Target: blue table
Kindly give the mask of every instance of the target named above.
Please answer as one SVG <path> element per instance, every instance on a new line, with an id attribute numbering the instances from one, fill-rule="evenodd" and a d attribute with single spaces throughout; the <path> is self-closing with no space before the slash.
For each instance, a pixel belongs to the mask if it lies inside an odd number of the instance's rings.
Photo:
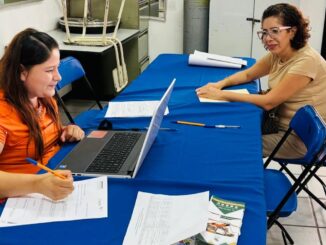
<path id="1" fill-rule="evenodd" d="M 194 90 L 210 81 L 219 80 L 237 71 L 233 69 L 198 67 L 187 65 L 187 55 L 179 55 L 165 54 L 159 56 L 154 62 L 117 97 L 114 101 L 153 100 L 159 100 L 174 77 L 177 79 L 169 104 L 169 114 L 164 117 L 162 127 L 176 128 L 177 132 L 165 131 L 160 131 L 135 180 L 125 180 L 109 179 L 109 218 L 83 221 L 63 222 L 0 229 L 0 244 L 17 244 L 22 241 L 27 242 L 37 241 L 33 244 L 53 243 L 108 244 L 121 244 L 131 215 L 137 191 L 141 190 L 155 193 L 178 194 L 194 193 L 200 191 L 208 190 L 221 198 L 245 202 L 246 208 L 239 244 L 266 244 L 266 217 L 260 124 L 261 110 L 252 104 L 244 103 L 200 103 Z M 148 126 L 150 118 L 133 118 L 129 119 L 111 119 L 114 128 L 131 128 Z M 240 125 L 241 129 L 216 129 L 173 124 L 172 120 L 181 120 L 199 122 L 210 124 L 221 124 Z M 50 166 L 54 166 L 74 145 L 70 145 L 63 148 L 51 161 Z M 236 88 L 247 88 L 252 94 L 257 92 L 257 84 L 253 82 Z M 86 126 L 94 129 L 103 118 L 103 112 L 100 112 L 95 121 Z M 253 64 L 254 60 L 248 59 L 249 65 Z"/>

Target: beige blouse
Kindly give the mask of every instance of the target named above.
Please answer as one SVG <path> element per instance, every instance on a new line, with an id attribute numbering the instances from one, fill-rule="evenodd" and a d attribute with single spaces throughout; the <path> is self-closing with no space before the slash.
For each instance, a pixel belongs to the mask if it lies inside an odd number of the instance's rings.
<path id="1" fill-rule="evenodd" d="M 326 62 L 320 54 L 307 44 L 306 46 L 298 50 L 296 54 L 292 58 L 285 62 L 281 62 L 280 58 L 270 53 L 263 57 L 270 65 L 271 69 L 270 69 L 268 85 L 272 90 L 287 73 L 306 76 L 311 78 L 311 82 L 301 90 L 295 94 L 282 104 L 279 106 L 280 128 L 286 130 L 292 117 L 298 109 L 305 105 L 310 105 L 314 106 L 326 122 Z"/>

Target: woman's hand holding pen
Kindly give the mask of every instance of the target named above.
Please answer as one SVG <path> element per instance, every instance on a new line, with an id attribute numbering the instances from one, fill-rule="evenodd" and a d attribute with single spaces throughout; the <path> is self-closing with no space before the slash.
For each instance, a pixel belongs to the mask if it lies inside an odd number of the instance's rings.
<path id="1" fill-rule="evenodd" d="M 63 126 L 63 130 L 60 138 L 62 142 L 68 142 L 79 141 L 84 138 L 85 134 L 84 132 L 79 126 L 75 125 L 68 125 L 64 127 Z"/>
<path id="2" fill-rule="evenodd" d="M 74 189 L 73 182 L 73 178 L 70 171 L 64 170 L 60 170 L 58 171 L 54 171 L 61 175 L 65 176 L 65 180 L 58 177 L 51 173 L 47 173 L 39 175 L 38 174 L 35 180 L 35 192 L 40 193 L 52 199 L 53 200 L 60 200 L 68 196 Z"/>

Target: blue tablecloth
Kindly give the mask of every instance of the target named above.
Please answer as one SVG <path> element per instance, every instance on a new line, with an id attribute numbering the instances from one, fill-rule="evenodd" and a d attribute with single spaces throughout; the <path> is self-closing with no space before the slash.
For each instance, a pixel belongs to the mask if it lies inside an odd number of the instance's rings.
<path id="1" fill-rule="evenodd" d="M 36 240 L 40 244 L 54 241 L 62 243 L 99 244 L 121 244 L 131 215 L 137 191 L 142 190 L 157 193 L 165 193 L 184 194 L 207 190 L 222 198 L 245 202 L 246 208 L 239 244 L 266 244 L 266 212 L 264 195 L 263 169 L 260 125 L 261 109 L 251 104 L 245 103 L 200 103 L 194 90 L 210 81 L 219 80 L 237 71 L 233 69 L 212 68 L 189 66 L 187 63 L 188 55 L 179 55 L 165 54 L 160 56 L 114 100 L 116 101 L 153 100 L 160 99 L 173 78 L 177 80 L 168 106 L 170 113 L 164 117 L 162 127 L 174 128 L 178 131 L 160 131 L 135 180 L 109 180 L 109 218 L 83 221 L 63 222 L 0 229 L 0 243 L 11 244 Z M 113 127 L 117 129 L 122 128 L 129 128 L 146 127 L 149 123 L 150 118 L 130 118 L 128 119 L 112 119 Z M 217 129 L 183 125 L 171 123 L 175 120 L 181 120 L 199 122 L 209 124 L 218 124 L 241 125 L 240 129 Z M 63 148 L 49 163 L 53 167 L 74 146 L 72 144 Z M 103 118 L 104 112 L 99 112 L 93 122 L 86 126 L 94 129 Z M 257 93 L 257 83 L 251 83 L 233 88 L 246 88 L 252 93 Z M 249 66 L 253 64 L 254 60 L 248 59 Z"/>

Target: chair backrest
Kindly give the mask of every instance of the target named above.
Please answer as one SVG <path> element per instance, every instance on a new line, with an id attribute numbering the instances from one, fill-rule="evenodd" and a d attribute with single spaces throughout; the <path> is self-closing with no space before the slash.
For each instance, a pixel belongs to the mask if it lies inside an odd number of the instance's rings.
<path id="1" fill-rule="evenodd" d="M 326 125 L 324 121 L 315 109 L 311 105 L 306 105 L 298 110 L 292 119 L 290 123 L 290 128 L 294 130 L 294 131 L 303 142 L 307 148 L 307 152 L 303 158 L 303 160 L 307 162 L 311 162 L 316 155 L 320 152 L 326 140 Z"/>
<path id="2" fill-rule="evenodd" d="M 65 58 L 60 61 L 59 72 L 61 75 L 62 79 L 58 82 L 57 86 L 57 90 L 59 90 L 79 79 L 84 77 L 85 76 L 85 72 L 82 66 L 78 60 L 75 58 L 70 56 Z"/>
<path id="3" fill-rule="evenodd" d="M 65 87 L 72 84 L 72 83 L 81 79 L 85 82 L 85 84 L 87 87 L 88 91 L 95 101 L 101 111 L 103 108 L 98 97 L 95 92 L 94 88 L 93 87 L 87 78 L 84 70 L 81 64 L 76 58 L 72 57 L 66 57 L 60 61 L 59 72 L 62 78 L 58 83 L 56 87 L 56 92 L 55 97 L 56 95 L 57 100 L 62 107 L 70 122 L 71 123 L 75 124 L 76 123 L 72 116 L 68 110 L 63 100 L 59 94 L 59 91 Z"/>

